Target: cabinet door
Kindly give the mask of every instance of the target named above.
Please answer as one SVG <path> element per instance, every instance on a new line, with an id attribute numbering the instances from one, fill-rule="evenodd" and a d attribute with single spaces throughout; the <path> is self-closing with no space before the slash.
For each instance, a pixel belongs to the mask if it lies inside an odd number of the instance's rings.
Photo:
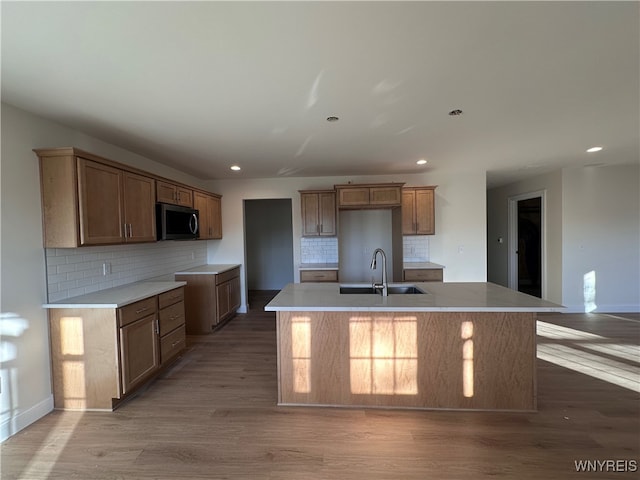
<path id="1" fill-rule="evenodd" d="M 156 192 L 156 198 L 157 202 L 172 204 L 177 203 L 176 193 L 176 189 L 175 185 L 165 182 L 161 181 L 157 181 Z"/>
<path id="2" fill-rule="evenodd" d="M 342 188 L 338 189 L 338 199 L 339 205 L 344 207 L 357 206 L 368 206 L 370 203 L 370 189 L 367 187 L 350 187 L 348 188 Z"/>
<path id="3" fill-rule="evenodd" d="M 211 238 L 212 225 L 211 225 L 209 209 L 210 209 L 209 196 L 203 194 L 198 192 L 194 192 L 194 208 L 199 211 L 199 239 L 207 239 Z"/>
<path id="4" fill-rule="evenodd" d="M 176 188 L 177 204 L 183 206 L 193 208 L 193 191 L 184 187 L 178 186 Z"/>
<path id="5" fill-rule="evenodd" d="M 124 236 L 126 242 L 151 242 L 156 241 L 155 208 L 155 181 L 151 178 L 128 172 L 123 172 L 124 216 L 124 222 L 126 230 Z"/>
<path id="6" fill-rule="evenodd" d="M 158 180 L 156 183 L 156 201 L 159 202 L 179 205 L 189 207 L 193 207 L 193 191 L 187 188 L 170 183 Z"/>
<path id="7" fill-rule="evenodd" d="M 432 235 L 435 233 L 434 206 L 434 189 L 419 189 L 415 191 L 415 203 L 416 233 L 419 235 Z"/>
<path id="8" fill-rule="evenodd" d="M 319 201 L 319 222 L 320 226 L 319 231 L 319 236 L 334 236 L 337 234 L 336 223 L 336 214 L 335 193 L 318 193 Z"/>
<path id="9" fill-rule="evenodd" d="M 230 307 L 229 311 L 236 311 L 240 307 L 241 301 L 241 285 L 239 277 L 235 277 L 229 281 L 229 285 Z"/>
<path id="10" fill-rule="evenodd" d="M 401 206 L 401 199 L 402 195 L 400 186 L 394 186 L 390 187 L 370 187 L 370 205 L 383 206 Z"/>
<path id="11" fill-rule="evenodd" d="M 217 312 L 216 324 L 223 320 L 230 311 L 231 310 L 230 295 L 230 282 L 226 282 L 216 286 Z"/>
<path id="12" fill-rule="evenodd" d="M 319 232 L 319 198 L 317 193 L 301 193 L 301 200 L 302 230 L 302 236 L 318 236 Z"/>
<path id="13" fill-rule="evenodd" d="M 415 190 L 410 190 L 404 189 L 402 193 L 402 235 L 416 235 L 415 205 Z"/>
<path id="14" fill-rule="evenodd" d="M 218 197 L 209 197 L 209 210 L 211 229 L 211 239 L 222 239 L 222 227 L 221 204 L 221 199 Z"/>
<path id="15" fill-rule="evenodd" d="M 155 315 L 150 315 L 124 327 L 120 328 L 120 344 L 121 378 L 124 395 L 142 382 L 158 368 L 159 362 L 157 323 Z"/>
<path id="16" fill-rule="evenodd" d="M 123 239 L 123 229 L 124 223 L 121 206 L 122 200 L 122 170 L 81 158 L 78 158 L 78 178 L 80 229 L 80 244 L 84 245 L 121 243 Z"/>

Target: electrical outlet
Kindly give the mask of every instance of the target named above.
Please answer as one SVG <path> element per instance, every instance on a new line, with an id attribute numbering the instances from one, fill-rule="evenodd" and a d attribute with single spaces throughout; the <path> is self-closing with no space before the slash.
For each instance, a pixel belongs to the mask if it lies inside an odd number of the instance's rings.
<path id="1" fill-rule="evenodd" d="M 103 262 L 102 267 L 102 275 L 105 276 L 111 274 L 111 266 L 110 262 Z"/>
<path id="2" fill-rule="evenodd" d="M 458 252 L 459 254 L 463 254 L 464 252 L 464 247 L 463 245 L 459 245 L 458 248 Z"/>
<path id="3" fill-rule="evenodd" d="M 195 252 L 192 251 L 191 254 L 191 259 L 194 260 L 195 258 Z"/>

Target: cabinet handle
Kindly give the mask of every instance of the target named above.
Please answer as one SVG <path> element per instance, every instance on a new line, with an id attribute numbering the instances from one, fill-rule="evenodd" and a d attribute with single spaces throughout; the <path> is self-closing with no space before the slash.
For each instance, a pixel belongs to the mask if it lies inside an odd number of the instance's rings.
<path id="1" fill-rule="evenodd" d="M 176 341 L 172 343 L 172 348 L 173 348 L 177 345 L 181 343 L 181 341 Z"/>
<path id="2" fill-rule="evenodd" d="M 133 238 L 132 228 L 132 224 L 129 224 L 129 238 Z"/>
<path id="3" fill-rule="evenodd" d="M 159 320 L 157 317 L 155 320 L 155 331 L 156 335 L 159 335 Z"/>
<path id="4" fill-rule="evenodd" d="M 149 307 L 144 307 L 142 308 L 141 308 L 135 311 L 136 314 L 139 314 L 149 309 Z"/>
<path id="5" fill-rule="evenodd" d="M 180 200 L 180 192 L 177 192 L 176 194 L 176 198 L 179 203 Z"/>
<path id="6" fill-rule="evenodd" d="M 125 222 L 124 227 L 124 238 L 127 238 L 128 236 L 128 232 L 127 225 Z"/>

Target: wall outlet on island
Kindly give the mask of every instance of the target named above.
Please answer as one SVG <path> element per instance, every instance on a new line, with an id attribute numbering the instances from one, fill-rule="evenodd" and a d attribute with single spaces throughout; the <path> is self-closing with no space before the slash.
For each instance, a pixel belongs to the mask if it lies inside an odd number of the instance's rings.
<path id="1" fill-rule="evenodd" d="M 191 253 L 191 260 L 194 260 L 195 258 L 195 253 L 193 250 Z"/>

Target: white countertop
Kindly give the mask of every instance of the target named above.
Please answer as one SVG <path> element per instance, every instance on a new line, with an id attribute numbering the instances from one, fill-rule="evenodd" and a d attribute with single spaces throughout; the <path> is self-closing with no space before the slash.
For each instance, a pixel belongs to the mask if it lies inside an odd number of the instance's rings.
<path id="1" fill-rule="evenodd" d="M 175 272 L 175 274 L 185 275 L 192 274 L 219 274 L 240 266 L 239 264 L 207 264 L 180 271 Z"/>
<path id="2" fill-rule="evenodd" d="M 299 270 L 338 270 L 339 268 L 338 263 L 304 263 L 299 265 Z"/>
<path id="3" fill-rule="evenodd" d="M 118 308 L 137 301 L 186 285 L 186 282 L 176 281 L 161 282 L 143 281 L 129 284 L 118 287 L 103 290 L 66 299 L 56 302 L 44 304 L 43 308 L 53 309 L 54 308 Z"/>
<path id="4" fill-rule="evenodd" d="M 471 283 L 415 282 L 411 283 L 427 293 L 423 294 L 390 295 L 384 298 L 379 294 L 339 294 L 340 284 L 334 283 L 323 284 L 319 283 L 309 283 L 289 284 L 265 307 L 265 311 L 370 311 L 423 312 L 433 311 L 480 312 L 556 312 L 563 311 L 565 307 L 494 284 L 481 282 Z M 390 285 L 403 285 L 396 282 Z"/>
<path id="5" fill-rule="evenodd" d="M 403 269 L 444 269 L 444 266 L 436 263 L 428 262 L 404 262 L 403 265 Z"/>

